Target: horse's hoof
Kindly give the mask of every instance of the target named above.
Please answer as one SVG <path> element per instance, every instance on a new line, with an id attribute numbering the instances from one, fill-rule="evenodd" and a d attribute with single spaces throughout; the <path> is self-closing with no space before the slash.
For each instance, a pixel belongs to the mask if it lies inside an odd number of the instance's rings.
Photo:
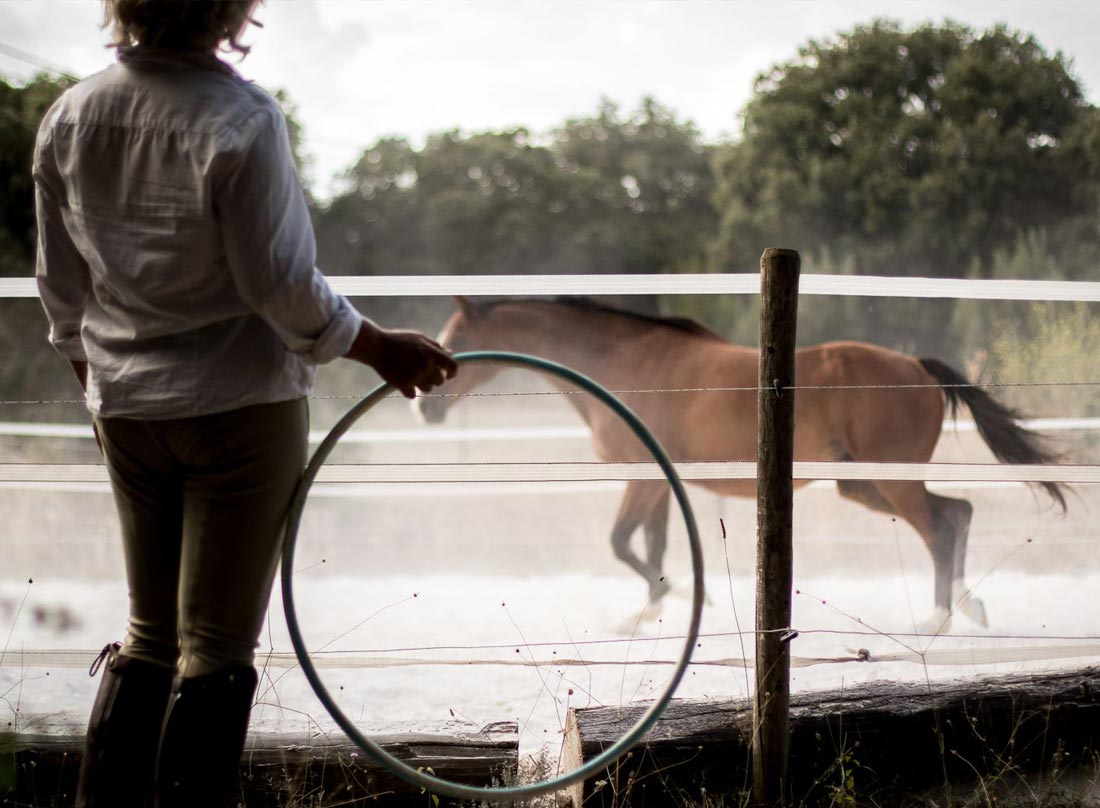
<path id="1" fill-rule="evenodd" d="M 644 622 L 650 622 L 659 618 L 663 612 L 663 603 L 659 600 L 649 602 L 640 614 L 640 620 Z"/>
<path id="2" fill-rule="evenodd" d="M 949 631 L 951 623 L 951 614 L 941 608 L 937 608 L 929 617 L 916 625 L 916 633 L 923 635 L 940 635 Z"/>
<path id="3" fill-rule="evenodd" d="M 957 607 L 957 611 L 976 623 L 983 628 L 988 628 L 989 624 L 987 613 L 982 600 L 977 598 L 969 598 Z"/>
<path id="4" fill-rule="evenodd" d="M 693 586 L 677 586 L 666 590 L 670 597 L 680 601 L 692 602 L 694 598 L 694 591 Z M 703 601 L 705 606 L 714 606 L 713 601 L 708 593 L 705 589 Z"/>
<path id="5" fill-rule="evenodd" d="M 630 635 L 635 635 L 641 626 L 652 623 L 661 616 L 663 609 L 662 602 L 650 602 L 634 616 L 627 619 L 615 627 L 619 633 Z"/>

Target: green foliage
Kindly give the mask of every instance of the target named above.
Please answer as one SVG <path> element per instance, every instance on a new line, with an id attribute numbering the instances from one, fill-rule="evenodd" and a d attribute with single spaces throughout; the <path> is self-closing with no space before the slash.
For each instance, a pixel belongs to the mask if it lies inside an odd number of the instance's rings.
<path id="1" fill-rule="evenodd" d="M 335 273 L 390 274 L 422 273 L 444 274 L 675 272 L 702 267 L 703 247 L 717 220 L 709 201 L 712 184 L 708 151 L 692 124 L 677 121 L 673 113 L 647 98 L 633 114 L 623 117 L 615 106 L 604 102 L 594 117 L 572 120 L 542 139 L 524 130 L 464 135 L 456 131 L 434 135 L 419 152 L 402 139 L 385 139 L 368 149 L 348 174 L 348 189 L 315 215 L 323 267 Z"/>
<path id="2" fill-rule="evenodd" d="M 837 782 L 827 784 L 826 789 L 830 796 L 830 806 L 854 806 L 859 804 L 855 774 L 862 765 L 855 757 L 853 749 L 845 749 L 838 756 L 832 767 Z"/>
<path id="3" fill-rule="evenodd" d="M 752 271 L 763 246 L 795 247 L 803 254 L 803 271 L 941 277 L 1093 279 L 1100 254 L 1100 117 L 1087 103 L 1062 54 L 1049 55 L 1033 38 L 999 27 L 979 34 L 953 23 L 907 31 L 890 22 L 878 21 L 827 41 L 810 41 L 797 56 L 758 77 L 754 98 L 744 110 L 742 139 L 716 153 L 716 205 L 722 218 L 708 255 L 714 271 Z M 845 338 L 862 339 L 960 360 L 981 346 L 991 318 L 965 303 L 957 315 L 952 301 L 803 298 L 800 314 L 800 342 Z M 1040 266 L 1018 251 L 1020 240 L 1042 239 L 1047 259 Z"/>
<path id="4" fill-rule="evenodd" d="M 948 330 L 967 346 L 971 374 L 985 382 L 1018 386 L 999 391 L 997 395 L 1029 415 L 1083 417 L 1100 415 L 1100 401 L 1096 387 L 1082 383 L 1100 381 L 1100 375 L 1096 371 L 1096 357 L 1100 347 L 1100 304 L 1075 302 L 977 301 L 958 301 Z M 992 260 L 994 277 L 1009 279 L 1063 279 L 1067 262 L 1100 267 L 1100 249 L 1081 238 L 1054 239 L 1044 229 L 1021 234 L 1014 245 L 995 250 Z M 1056 386 L 1027 386 L 1052 383 Z"/>
<path id="5" fill-rule="evenodd" d="M 0 78 L 0 188 L 5 189 L 0 195 L 0 276 L 25 276 L 31 274 L 35 244 L 34 193 L 31 169 L 34 143 L 39 123 L 44 113 L 70 83 L 42 74 L 22 86 L 10 84 Z"/>
<path id="6" fill-rule="evenodd" d="M 16 774 L 15 755 L 9 751 L 14 737 L 12 733 L 0 733 L 0 790 L 7 792 L 14 788 L 16 781 Z"/>
<path id="7" fill-rule="evenodd" d="M 25 85 L 17 86 L 0 79 L 0 188 L 5 189 L 0 195 L 0 276 L 33 276 L 36 235 L 33 180 L 31 173 L 34 143 L 40 119 L 70 82 L 39 75 Z M 56 355 L 46 340 L 47 322 L 37 300 L 0 300 L 0 376 L 4 398 L 73 398 L 78 388 L 67 367 Z M 19 418 L 31 414 L 33 408 L 7 407 L 4 414 L 7 418 Z M 39 417 L 64 417 L 48 409 L 36 408 Z"/>
<path id="8" fill-rule="evenodd" d="M 796 247 L 810 254 L 828 247 L 864 274 L 959 276 L 976 261 L 981 276 L 990 277 L 992 253 L 1024 230 L 1053 226 L 1082 215 L 1095 215 L 1096 186 L 1081 182 L 1083 164 L 1095 165 L 1095 117 L 1060 54 L 1050 57 L 1034 39 L 998 27 L 979 35 L 955 23 L 903 31 L 894 23 L 879 21 L 827 42 L 812 41 L 794 58 L 758 78 L 755 96 L 744 111 L 743 140 L 724 149 L 717 160 L 718 204 L 723 220 L 710 257 L 722 271 L 751 266 L 762 243 Z"/>
<path id="9" fill-rule="evenodd" d="M 679 123 L 672 112 L 647 97 L 629 118 L 621 119 L 617 106 L 605 101 L 592 118 L 570 120 L 555 134 L 552 146 L 557 163 L 586 184 L 585 197 L 593 201 L 591 212 L 600 218 L 584 223 L 589 242 L 620 258 L 621 267 L 602 271 L 651 273 L 701 271 L 705 260 L 701 249 L 717 221 L 710 199 L 713 189 L 710 152 L 691 123 Z"/>
<path id="10" fill-rule="evenodd" d="M 1100 417 L 1100 398 L 1097 394 L 1100 376 L 1097 372 L 1096 356 L 1100 348 L 1100 305 L 1084 303 L 1030 303 L 1026 316 L 1014 321 L 1004 317 L 993 320 L 987 348 L 975 355 L 982 362 L 981 373 L 983 379 L 994 383 L 1032 385 L 1042 383 L 1041 387 L 1024 386 L 1005 390 L 1002 397 L 1029 415 L 1080 417 Z"/>

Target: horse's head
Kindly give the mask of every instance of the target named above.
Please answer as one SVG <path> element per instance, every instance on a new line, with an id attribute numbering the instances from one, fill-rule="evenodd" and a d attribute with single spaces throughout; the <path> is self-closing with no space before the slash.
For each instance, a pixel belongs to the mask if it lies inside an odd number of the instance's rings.
<path id="1" fill-rule="evenodd" d="M 444 420 L 447 410 L 460 400 L 461 395 L 468 393 L 486 383 L 500 372 L 501 368 L 493 363 L 471 363 L 463 366 L 455 377 L 426 396 L 418 396 L 412 403 L 414 411 L 425 423 L 439 423 Z M 456 296 L 457 311 L 448 319 L 436 341 L 454 353 L 502 347 L 494 342 L 485 310 L 467 298 Z"/>

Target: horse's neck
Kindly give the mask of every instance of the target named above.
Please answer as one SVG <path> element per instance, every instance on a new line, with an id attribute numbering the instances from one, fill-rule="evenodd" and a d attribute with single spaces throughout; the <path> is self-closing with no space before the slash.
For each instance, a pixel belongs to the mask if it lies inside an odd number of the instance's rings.
<path id="1" fill-rule="evenodd" d="M 529 325 L 509 340 L 517 350 L 545 358 L 566 366 L 600 382 L 606 386 L 616 384 L 632 375 L 629 365 L 622 359 L 623 341 L 611 337 L 608 329 L 599 327 L 597 318 L 579 315 L 565 308 L 563 313 L 548 311 L 533 312 Z"/>
<path id="2" fill-rule="evenodd" d="M 531 311 L 525 327 L 510 334 L 507 343 L 509 349 L 550 360 L 578 372 L 611 390 L 624 388 L 637 370 L 638 356 L 628 362 L 622 341 L 614 337 L 599 319 L 565 309 L 560 310 L 539 308 Z M 565 400 L 588 422 L 597 404 L 590 395 L 566 395 Z M 557 376 L 546 378 L 552 386 L 563 391 L 573 391 L 577 388 Z"/>

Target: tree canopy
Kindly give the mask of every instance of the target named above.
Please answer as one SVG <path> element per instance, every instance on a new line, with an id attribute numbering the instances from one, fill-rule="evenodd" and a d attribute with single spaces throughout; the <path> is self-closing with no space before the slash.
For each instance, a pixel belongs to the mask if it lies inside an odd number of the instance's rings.
<path id="1" fill-rule="evenodd" d="M 434 135 L 419 152 L 402 139 L 384 139 L 368 149 L 347 175 L 347 189 L 316 215 L 323 266 L 334 272 L 372 274 L 437 273 L 448 274 L 673 272 L 699 268 L 716 219 L 709 197 L 711 190 L 710 150 L 692 124 L 682 121 L 652 99 L 645 99 L 635 112 L 624 116 L 615 105 L 605 101 L 594 116 L 569 120 L 559 129 L 541 137 L 524 130 L 467 134 L 455 131 Z"/>
<path id="2" fill-rule="evenodd" d="M 995 271 L 994 254 L 1031 230 L 1069 228 L 1079 235 L 1082 218 L 1095 225 L 1097 198 L 1096 110 L 1088 105 L 1062 54 L 1049 55 L 1035 39 L 999 26 L 980 34 L 955 23 L 904 31 L 895 23 L 878 21 L 830 40 L 810 42 L 792 59 L 757 77 L 754 97 L 743 112 L 743 139 L 723 149 L 717 163 L 717 205 L 723 219 L 710 253 L 716 270 L 750 267 L 762 243 L 780 243 L 842 261 L 849 270 L 870 274 L 991 277 Z M 1069 267 L 1067 277 L 1078 275 L 1078 268 Z"/>
<path id="3" fill-rule="evenodd" d="M 30 174 L 34 143 L 40 121 L 50 106 L 70 83 L 40 74 L 24 86 L 9 84 L 0 77 L 0 186 L 5 190 L 0 196 L 0 276 L 30 275 L 36 238 L 33 179 Z"/>

